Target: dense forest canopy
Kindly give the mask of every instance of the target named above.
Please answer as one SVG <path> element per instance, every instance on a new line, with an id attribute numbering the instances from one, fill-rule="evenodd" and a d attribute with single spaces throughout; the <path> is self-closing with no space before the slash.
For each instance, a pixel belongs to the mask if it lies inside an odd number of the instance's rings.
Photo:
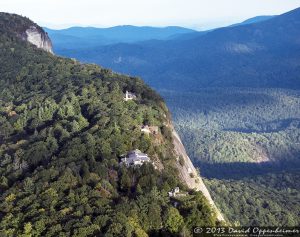
<path id="1" fill-rule="evenodd" d="M 195 165 L 200 167 L 201 175 L 206 178 L 205 182 L 220 209 L 232 223 L 244 225 L 255 225 L 266 226 L 271 225 L 295 226 L 299 225 L 299 204 L 300 138 L 300 94 L 298 90 L 239 88 L 208 88 L 194 92 L 160 91 L 172 112 L 175 126 L 183 140 L 185 146 Z"/>
<path id="2" fill-rule="evenodd" d="M 208 89 L 203 89 L 193 93 L 170 91 L 161 91 L 171 109 L 178 130 L 185 141 L 191 140 L 185 143 L 190 155 L 194 158 L 197 157 L 203 161 L 208 162 L 236 162 L 240 161 L 247 162 L 278 161 L 283 160 L 299 160 L 300 150 L 300 93 L 296 90 L 268 89 L 238 88 L 212 88 Z"/>
<path id="3" fill-rule="evenodd" d="M 299 169 L 294 171 L 286 171 L 275 173 L 264 173 L 266 174 L 250 177 L 245 177 L 238 180 L 224 179 L 214 179 L 206 180 L 206 183 L 220 208 L 232 222 L 238 225 L 267 226 L 288 226 L 290 227 L 299 226 L 299 214 L 300 210 L 299 199 L 300 195 L 299 192 L 300 188 L 299 179 Z"/>
<path id="4" fill-rule="evenodd" d="M 178 178 L 174 162 L 176 158 L 174 153 L 170 128 L 170 115 L 161 97 L 137 78 L 121 75 L 95 65 L 83 64 L 75 60 L 60 58 L 45 52 L 22 40 L 21 34 L 34 23 L 25 18 L 14 15 L 1 13 L 0 18 L 0 153 L 0 236 L 93 236 L 97 235 L 118 236 L 177 235 L 182 232 L 189 236 L 194 225 L 216 225 L 216 217 L 207 201 L 201 193 L 191 192 L 184 198 L 176 200 L 177 204 L 174 208 L 174 200 L 168 197 L 167 192 L 178 185 L 183 190 L 188 191 Z M 139 168 L 127 168 L 119 164 L 120 156 L 133 149 L 137 148 L 149 155 L 152 160 L 163 169 L 156 169 L 150 164 L 145 164 Z M 158 134 L 148 136 L 139 130 L 142 124 L 153 125 L 159 128 Z M 123 101 L 125 90 L 136 94 L 137 98 L 131 101 Z"/>

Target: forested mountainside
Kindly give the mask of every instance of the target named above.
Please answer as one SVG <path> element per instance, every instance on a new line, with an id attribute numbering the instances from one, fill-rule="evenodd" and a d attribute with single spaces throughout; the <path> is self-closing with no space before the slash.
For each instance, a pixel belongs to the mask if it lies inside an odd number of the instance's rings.
<path id="1" fill-rule="evenodd" d="M 183 77 L 177 74 L 182 80 L 180 88 L 175 85 L 174 90 L 162 90 L 161 94 L 165 99 L 173 115 L 175 126 L 183 141 L 188 153 L 196 166 L 200 167 L 202 176 L 206 178 L 205 182 L 220 209 L 232 223 L 244 225 L 255 225 L 266 226 L 270 225 L 291 226 L 299 225 L 299 204 L 300 136 L 300 119 L 299 66 L 300 58 L 299 29 L 300 9 L 289 12 L 260 23 L 217 30 L 208 34 L 197 41 L 201 46 L 192 46 L 197 54 L 197 49 L 206 47 L 207 52 L 190 64 L 191 66 Z M 188 74 L 192 72 L 198 64 L 200 73 L 190 80 Z M 223 48 L 227 43 L 238 43 L 240 46 Z M 211 82 L 207 84 L 209 77 L 208 71 L 212 77 Z M 250 47 L 260 46 L 252 51 Z M 209 38 L 211 42 L 203 45 Z M 186 91 L 190 87 L 192 91 Z"/>
<path id="2" fill-rule="evenodd" d="M 194 164 L 199 167 L 213 198 L 220 209 L 232 223 L 244 225 L 277 226 L 295 226 L 299 225 L 300 188 L 299 190 L 300 152 L 300 94 L 299 90 L 267 89 L 238 88 L 206 88 L 192 93 L 173 91 L 160 91 L 172 112 L 176 129 L 182 138 L 184 144 Z"/>
<path id="3" fill-rule="evenodd" d="M 259 175 L 243 176 L 240 174 L 239 179 L 206 179 L 206 184 L 209 188 L 212 195 L 219 206 L 223 213 L 225 213 L 229 220 L 238 225 L 267 226 L 299 226 L 299 217 L 300 209 L 299 200 L 300 192 L 299 174 L 300 168 L 294 170 L 263 172 Z M 259 168 L 256 166 L 251 167 L 254 169 Z"/>
<path id="4" fill-rule="evenodd" d="M 21 19 L 18 15 L 12 14 L 8 14 L 0 12 L 1 21 L 0 24 L 0 32 L 5 36 L 9 37 L 13 35 L 17 36 L 18 38 L 29 42 L 37 47 L 42 49 L 53 54 L 52 43 L 48 35 L 41 27 L 34 23 L 30 24 L 30 20 L 27 18 L 23 18 Z"/>
<path id="5" fill-rule="evenodd" d="M 104 47 L 100 47 L 83 50 L 73 50 L 61 52 L 65 55 L 89 62 L 93 62 L 110 67 L 119 72 L 130 73 L 143 77 L 145 81 L 155 88 L 178 90 L 196 90 L 203 87 L 263 87 L 300 88 L 300 69 L 299 65 L 300 57 L 300 8 L 265 21 L 252 24 L 217 29 L 195 38 L 184 40 L 179 40 L 148 42 L 136 44 L 121 44 Z"/>
<path id="6" fill-rule="evenodd" d="M 59 51 L 61 55 L 77 58 L 83 61 L 99 63 L 118 71 L 142 76 L 152 87 L 160 89 L 160 93 L 165 99 L 172 113 L 175 125 L 192 160 L 201 170 L 201 175 L 207 178 L 206 182 L 221 210 L 232 223 L 239 223 L 243 225 L 298 225 L 299 210 L 294 206 L 299 206 L 299 184 L 298 180 L 300 149 L 299 105 L 300 73 L 300 25 L 300 8 L 282 15 L 272 17 L 264 21 L 219 29 L 213 31 L 187 34 L 166 42 L 158 41 L 141 42 L 137 44 L 120 44 L 83 50 L 79 49 L 65 50 Z"/>
<path id="7" fill-rule="evenodd" d="M 191 157 L 208 163 L 243 162 L 257 163 L 268 162 L 284 162 L 299 161 L 300 149 L 300 92 L 293 90 L 269 89 L 208 88 L 193 93 L 164 91 L 160 92 L 165 98 L 173 114 L 178 130 L 186 144 L 187 149 Z"/>
<path id="8" fill-rule="evenodd" d="M 160 234 L 175 236 L 183 233 L 189 237 L 193 226 L 216 225 L 216 216 L 201 192 L 190 192 L 178 177 L 177 158 L 173 147 L 170 115 L 161 97 L 137 78 L 121 75 L 95 65 L 83 64 L 74 60 L 60 58 L 39 49 L 25 40 L 22 34 L 32 26 L 37 26 L 28 19 L 15 15 L 0 13 L 0 109 L 0 236 L 102 236 L 155 236 Z M 122 166 L 119 162 L 122 155 L 133 149 L 138 149 L 148 154 L 154 165 L 147 163 L 139 168 Z M 157 126 L 157 132 L 147 135 L 141 131 L 141 125 Z M 176 198 L 169 197 L 167 193 L 178 186 L 184 196 Z M 126 91 L 136 94 L 135 100 L 125 101 L 123 96 Z"/>
<path id="9" fill-rule="evenodd" d="M 26 35 L 26 31 L 32 27 L 36 27 L 39 31 L 45 33 L 41 27 L 35 23 L 30 21 L 29 19 L 25 17 L 21 17 L 15 14 L 9 14 L 1 12 L 0 13 L 1 20 L 0 24 L 1 28 L 0 29 L 2 38 L 7 37 L 17 37 L 22 39 L 25 40 L 27 36 Z"/>

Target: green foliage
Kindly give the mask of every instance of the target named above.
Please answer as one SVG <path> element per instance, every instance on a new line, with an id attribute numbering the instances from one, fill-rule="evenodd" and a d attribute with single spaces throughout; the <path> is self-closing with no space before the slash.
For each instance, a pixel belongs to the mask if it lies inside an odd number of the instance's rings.
<path id="1" fill-rule="evenodd" d="M 0 41 L 0 142 L 0 236 L 97 236 L 101 235 L 112 236 L 146 236 L 150 233 L 159 233 L 166 230 L 176 233 L 180 230 L 173 225 L 182 225 L 187 217 L 182 210 L 174 209 L 167 194 L 170 188 L 182 185 L 174 168 L 176 162 L 169 129 L 163 125 L 168 123 L 169 114 L 161 97 L 143 83 L 141 79 L 120 75 L 94 65 L 87 65 L 68 59 L 58 58 L 22 41 L 18 33 L 29 27 L 32 23 L 21 17 L 0 13 L 0 26 L 9 26 L 13 29 L 1 28 Z M 137 168 L 129 168 L 119 167 L 119 156 L 137 147 L 148 154 L 152 158 L 165 158 L 160 160 L 164 168 L 163 172 L 157 170 L 150 164 Z M 141 125 L 152 123 L 163 130 L 156 135 L 145 136 L 140 130 Z M 133 91 L 137 96 L 137 100 L 125 102 L 123 98 L 125 90 Z M 205 208 L 203 215 L 213 215 Z M 205 205 L 206 200 L 199 200 L 199 205 Z"/>
<path id="2" fill-rule="evenodd" d="M 181 229 L 183 227 L 184 221 L 183 217 L 182 217 L 177 209 L 173 207 L 170 207 L 167 211 L 164 217 L 165 221 L 165 228 L 171 233 L 178 233 Z"/>
<path id="3" fill-rule="evenodd" d="M 299 226 L 299 220 L 300 204 L 299 197 L 300 195 L 299 170 L 295 172 L 283 172 L 275 174 L 267 174 L 254 177 L 244 178 L 240 180 L 219 180 L 217 179 L 205 180 L 205 182 L 208 186 L 212 195 L 216 200 L 222 211 L 232 224 L 237 221 L 242 225 L 279 226 Z"/>
<path id="4" fill-rule="evenodd" d="M 300 152 L 300 113 L 299 109 L 300 103 L 298 91 L 275 89 L 263 89 L 217 88 L 207 88 L 196 93 L 180 92 L 162 92 L 173 113 L 176 128 L 180 134 L 184 142 L 189 153 L 194 160 L 201 160 L 209 163 L 236 162 L 255 162 L 271 160 L 293 160 L 298 159 Z"/>
<path id="5" fill-rule="evenodd" d="M 299 91 L 278 89 L 214 88 L 209 88 L 194 92 L 162 92 L 173 114 L 175 125 L 191 158 L 201 169 L 201 175 L 212 180 L 205 181 L 222 213 L 233 223 L 238 222 L 242 225 L 259 225 L 263 226 L 294 225 L 299 225 L 297 220 L 299 201 L 299 177 L 295 173 L 299 172 L 300 142 L 300 109 Z"/>

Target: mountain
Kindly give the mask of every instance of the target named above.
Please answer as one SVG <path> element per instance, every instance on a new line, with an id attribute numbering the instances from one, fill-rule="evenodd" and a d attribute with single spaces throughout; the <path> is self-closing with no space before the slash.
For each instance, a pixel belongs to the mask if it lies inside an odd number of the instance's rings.
<path id="1" fill-rule="evenodd" d="M 274 17 L 276 16 L 255 16 L 257 17 L 253 17 L 246 20 L 240 23 L 235 23 L 237 24 L 230 25 L 231 27 L 240 25 L 244 25 L 256 23 L 262 22 L 273 18 Z"/>
<path id="2" fill-rule="evenodd" d="M 84 64 L 74 60 L 57 57 L 50 53 L 51 41 L 40 27 L 28 19 L 12 14 L 0 13 L 0 75 L 0 191 L 0 236 L 115 236 L 125 232 L 127 236 L 169 235 L 188 234 L 194 226 L 207 225 L 217 225 L 220 214 L 215 213 L 212 200 L 201 178 L 187 156 L 179 138 L 173 128 L 169 112 L 161 97 L 140 79 L 119 74 L 93 64 Z M 144 152 L 151 161 L 140 166 L 127 167 L 120 163 L 126 154 L 145 157 Z M 124 100 L 126 90 L 134 94 L 134 100 Z M 32 40 L 32 28 L 35 35 Z"/>
<path id="3" fill-rule="evenodd" d="M 268 27 L 261 27 L 260 22 L 247 29 L 254 29 L 262 35 L 262 40 L 269 47 L 269 56 L 262 54 L 252 56 L 261 64 L 255 68 L 251 60 L 241 68 L 238 55 L 230 61 L 232 71 L 222 70 L 215 68 L 214 80 L 219 84 L 203 88 L 195 83 L 193 89 L 189 85 L 189 80 L 181 82 L 170 90 L 160 90 L 160 94 L 164 97 L 172 113 L 176 129 L 182 138 L 188 153 L 195 165 L 201 169 L 201 175 L 205 177 L 204 181 L 220 209 L 232 223 L 243 225 L 278 226 L 295 226 L 299 225 L 298 215 L 300 210 L 298 197 L 300 184 L 299 180 L 300 162 L 300 103 L 299 78 L 297 72 L 299 68 L 299 56 L 294 52 L 299 52 L 299 38 L 296 26 L 299 22 L 299 9 L 280 17 L 271 19 Z M 238 80 L 233 87 L 229 84 L 217 81 L 227 72 L 229 81 L 234 77 Z M 275 34 L 267 29 L 274 31 L 273 26 L 288 30 L 289 34 Z M 260 73 L 261 82 L 267 81 L 261 89 L 254 77 Z M 247 67 L 252 68 L 253 78 L 245 78 Z M 211 66 L 214 62 L 208 52 L 200 61 L 211 60 Z M 244 40 L 248 33 L 240 33 L 235 40 Z M 224 67 L 228 66 L 228 58 L 224 58 Z M 270 42 L 265 42 L 270 37 Z M 234 32 L 238 29 L 246 29 L 238 27 Z M 166 82 L 160 86 L 166 86 Z M 246 84 L 241 86 L 242 81 Z"/>
<path id="4" fill-rule="evenodd" d="M 219 208 L 231 222 L 246 226 L 252 225 L 271 226 L 299 226 L 299 196 L 300 119 L 300 93 L 299 63 L 300 47 L 299 39 L 300 9 L 296 9 L 291 12 L 262 21 L 249 24 L 212 30 L 204 34 L 200 33 L 185 34 L 167 41 L 150 41 L 131 44 L 119 44 L 82 50 L 76 49 L 61 51 L 61 55 L 71 56 L 87 62 L 96 62 L 110 67 L 117 71 L 142 76 L 152 87 L 157 88 L 168 104 L 177 130 L 194 164 L 201 169 L 201 174 Z"/>
<path id="5" fill-rule="evenodd" d="M 201 31 L 197 31 L 181 27 L 172 26 L 160 28 L 156 27 L 141 27 L 126 25 L 124 26 L 119 26 L 107 28 L 85 27 L 73 27 L 60 30 L 56 30 L 45 27 L 43 28 L 51 37 L 54 43 L 56 53 L 64 55 L 64 50 L 68 49 L 71 50 L 75 48 L 78 49 L 85 49 L 114 44 L 123 43 L 133 43 L 152 40 L 185 40 L 194 38 L 205 34 L 213 30 Z M 233 26 L 255 23 L 270 19 L 274 16 L 257 16 L 236 24 L 232 25 Z"/>
<path id="6" fill-rule="evenodd" d="M 181 27 L 172 26 L 159 28 L 160 27 L 140 27 L 134 26 L 127 25 L 123 26 L 119 26 L 107 28 L 83 27 L 72 27 L 67 29 L 57 30 L 50 29 L 44 28 L 47 33 L 48 33 L 55 44 L 55 50 L 58 54 L 62 50 L 66 49 L 79 48 L 87 48 L 113 44 L 120 43 L 133 43 L 141 41 L 152 40 L 166 40 L 176 35 L 176 36 L 188 33 L 196 32 L 196 31 L 189 29 Z"/>
<path id="7" fill-rule="evenodd" d="M 183 34 L 175 35 L 172 37 L 168 39 L 173 40 L 175 39 L 178 40 L 187 40 L 192 39 L 197 37 L 208 33 L 215 30 L 216 29 L 209 29 L 211 30 L 200 31 Z M 257 17 L 250 18 L 240 23 L 237 23 L 229 26 L 227 27 L 232 27 L 242 25 L 244 25 L 256 23 L 268 20 L 274 17 L 275 16 L 255 16 Z"/>
<path id="8" fill-rule="evenodd" d="M 3 36 L 16 35 L 21 39 L 24 41 L 27 41 L 32 44 L 48 52 L 53 53 L 52 43 L 48 35 L 41 27 L 34 23 L 30 23 L 30 27 L 28 27 L 28 19 L 27 21 L 14 14 L 8 14 L 2 13 L 0 12 L 1 19 L 0 26 L 0 31 Z"/>
<path id="9" fill-rule="evenodd" d="M 88 62 L 93 62 L 110 67 L 116 71 L 142 76 L 150 85 L 156 88 L 188 90 L 194 90 L 204 87 L 229 87 L 267 87 L 300 88 L 299 72 L 300 48 L 299 40 L 300 34 L 300 8 L 287 13 L 262 22 L 251 24 L 218 29 L 192 39 L 184 40 L 157 41 L 151 43 L 119 44 L 82 50 L 78 49 L 66 50 L 62 54 Z"/>
<path id="10" fill-rule="evenodd" d="M 249 24 L 256 23 L 268 20 L 276 16 L 271 15 L 273 16 L 258 16 L 251 18 L 248 19 L 242 22 L 241 24 Z"/>

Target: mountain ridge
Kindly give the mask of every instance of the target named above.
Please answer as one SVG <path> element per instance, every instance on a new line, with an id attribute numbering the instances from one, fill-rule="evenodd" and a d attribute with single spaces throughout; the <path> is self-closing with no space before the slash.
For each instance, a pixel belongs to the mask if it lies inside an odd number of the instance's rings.
<path id="1" fill-rule="evenodd" d="M 300 88 L 298 77 L 300 68 L 296 65 L 299 58 L 299 44 L 298 40 L 300 35 L 299 28 L 300 8 L 262 22 L 217 29 L 200 36 L 185 40 L 176 40 L 149 42 L 134 44 L 120 44 L 82 50 L 76 49 L 61 51 L 61 54 L 70 56 L 88 62 L 95 62 L 112 68 L 116 71 L 142 76 L 152 87 L 163 89 L 176 89 L 179 85 L 181 89 L 191 90 L 203 87 L 271 87 Z M 155 75 L 156 70 L 161 72 L 159 76 Z M 185 82 L 184 87 L 180 86 Z M 264 69 L 260 65 L 265 65 Z M 287 71 L 292 72 L 287 75 Z M 221 75 L 216 78 L 216 74 Z"/>
<path id="2" fill-rule="evenodd" d="M 59 52 L 60 48 L 67 49 L 75 46 L 79 48 L 85 48 L 105 45 L 109 45 L 117 43 L 132 43 L 149 40 L 167 40 L 175 35 L 179 35 L 196 31 L 190 29 L 176 26 L 161 27 L 139 26 L 125 25 L 123 26 L 117 26 L 105 28 L 89 27 L 71 27 L 66 29 L 58 30 L 53 30 L 48 28 L 44 28 L 45 30 L 56 43 L 56 51 Z"/>
<path id="3" fill-rule="evenodd" d="M 20 20 L 18 15 L 14 14 L 0 12 L 0 16 L 2 19 L 0 27 L 0 31 L 5 35 L 8 31 L 9 32 L 13 34 L 17 37 L 34 45 L 37 47 L 42 49 L 53 54 L 53 52 L 52 43 L 47 33 L 39 26 L 28 19 L 29 18 L 24 18 L 24 22 Z"/>
<path id="4" fill-rule="evenodd" d="M 228 27 L 232 27 L 240 25 L 243 25 L 257 23 L 265 21 L 271 19 L 277 15 L 262 15 L 260 16 L 256 16 L 243 21 L 242 22 L 233 24 Z"/>
<path id="5" fill-rule="evenodd" d="M 176 165 L 177 159 L 172 140 L 172 130 L 167 125 L 171 122 L 169 112 L 161 97 L 140 79 L 115 73 L 110 70 L 91 64 L 84 64 L 72 59 L 61 58 L 39 49 L 20 38 L 10 27 L 10 31 L 1 30 L 5 33 L 0 35 L 1 64 L 0 95 L 0 139 L 1 143 L 0 158 L 0 191 L 0 234 L 4 236 L 37 235 L 93 236 L 104 234 L 111 237 L 121 233 L 144 236 L 160 234 L 169 234 L 173 235 L 190 232 L 193 226 L 202 224 L 217 225 L 216 214 L 202 193 L 190 190 L 179 178 Z M 148 154 L 152 161 L 160 161 L 164 168 L 162 172 L 149 163 L 139 167 L 125 167 L 120 164 L 120 157 L 133 149 L 138 149 Z M 179 186 L 185 198 L 174 199 L 168 196 L 168 192 Z M 20 24 L 27 26 L 28 20 L 19 16 L 14 16 L 9 23 L 16 27 Z M 141 129 L 142 125 L 157 126 L 157 132 L 147 135 Z M 135 94 L 134 100 L 128 101 L 124 100 L 124 94 L 127 90 Z M 3 23 L 0 15 L 0 25 Z"/>

